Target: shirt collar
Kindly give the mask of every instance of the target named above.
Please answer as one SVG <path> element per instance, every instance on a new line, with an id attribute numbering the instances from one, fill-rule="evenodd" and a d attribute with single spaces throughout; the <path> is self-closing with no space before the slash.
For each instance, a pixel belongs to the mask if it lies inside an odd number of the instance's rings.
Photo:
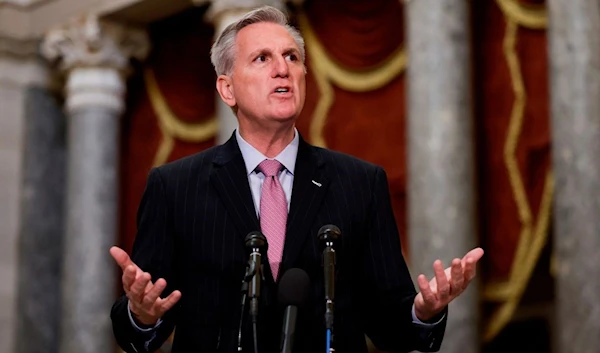
<path id="1" fill-rule="evenodd" d="M 243 157 L 248 175 L 255 171 L 259 164 L 265 159 L 269 159 L 243 139 L 237 128 L 235 133 L 238 144 Z M 298 151 L 299 141 L 299 135 L 297 129 L 294 128 L 294 138 L 274 159 L 278 160 L 285 168 L 289 173 L 294 174 L 295 164 Z"/>

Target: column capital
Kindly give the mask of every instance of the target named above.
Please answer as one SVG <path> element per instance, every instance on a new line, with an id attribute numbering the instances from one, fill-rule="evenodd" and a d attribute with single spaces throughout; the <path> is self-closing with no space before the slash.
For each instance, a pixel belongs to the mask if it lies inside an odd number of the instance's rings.
<path id="1" fill-rule="evenodd" d="M 57 28 L 50 30 L 46 35 L 42 43 L 41 52 L 50 61 L 58 63 L 60 69 L 68 74 L 66 88 L 66 108 L 69 113 L 84 109 L 97 108 L 108 109 L 119 115 L 124 110 L 125 76 L 128 72 L 130 67 L 129 63 L 130 59 L 144 60 L 148 54 L 150 46 L 147 33 L 141 29 L 104 21 L 100 21 L 96 15 L 92 14 L 84 17 L 75 19 Z"/>
<path id="2" fill-rule="evenodd" d="M 78 68 L 112 68 L 124 73 L 129 67 L 129 60 L 133 58 L 139 60 L 144 60 L 148 54 L 150 47 L 148 35 L 144 30 L 98 19 L 97 15 L 90 14 L 82 18 L 76 18 L 61 26 L 48 31 L 42 43 L 41 52 L 48 60 L 59 63 L 61 70 L 68 71 Z"/>

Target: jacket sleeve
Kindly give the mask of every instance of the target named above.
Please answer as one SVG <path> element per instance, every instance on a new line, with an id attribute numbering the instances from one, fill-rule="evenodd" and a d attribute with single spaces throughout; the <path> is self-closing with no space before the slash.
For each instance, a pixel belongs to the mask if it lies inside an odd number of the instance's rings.
<path id="1" fill-rule="evenodd" d="M 165 188 L 159 169 L 152 169 L 148 177 L 146 188 L 142 197 L 137 217 L 137 232 L 131 257 L 132 261 L 144 271 L 150 273 L 153 282 L 160 278 L 164 278 L 168 284 L 161 296 L 166 298 L 177 286 L 177 281 L 173 267 L 174 255 L 173 257 L 174 245 L 172 220 Z M 151 330 L 141 330 L 132 324 L 128 309 L 128 299 L 124 294 L 114 304 L 111 311 L 111 317 L 115 339 L 121 348 L 126 352 L 154 352 L 165 342 L 172 332 L 177 320 L 178 304 L 165 314 L 160 324 Z"/>
<path id="2" fill-rule="evenodd" d="M 364 257 L 365 261 L 363 282 L 364 302 L 362 314 L 365 332 L 377 348 L 384 351 L 407 352 L 415 350 L 426 352 L 439 351 L 445 330 L 447 315 L 447 311 L 443 314 L 444 319 L 435 325 L 423 325 L 413 322 L 412 312 L 416 291 L 410 274 L 402 253 L 400 239 L 391 204 L 387 178 L 384 170 L 378 167 L 376 171 L 371 185 L 372 197 L 369 213 L 370 222 Z"/>

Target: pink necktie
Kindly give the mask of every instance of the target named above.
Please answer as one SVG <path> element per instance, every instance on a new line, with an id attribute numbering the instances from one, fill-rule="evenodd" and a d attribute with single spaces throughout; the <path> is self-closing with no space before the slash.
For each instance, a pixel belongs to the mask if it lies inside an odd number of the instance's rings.
<path id="1" fill-rule="evenodd" d="M 268 245 L 268 250 L 267 254 L 274 278 L 276 281 L 282 257 L 284 247 L 288 208 L 285 194 L 279 179 L 278 175 L 282 168 L 282 164 L 276 160 L 265 160 L 259 164 L 258 169 L 266 176 L 261 190 L 260 207 L 260 221 L 261 229 L 267 239 Z"/>

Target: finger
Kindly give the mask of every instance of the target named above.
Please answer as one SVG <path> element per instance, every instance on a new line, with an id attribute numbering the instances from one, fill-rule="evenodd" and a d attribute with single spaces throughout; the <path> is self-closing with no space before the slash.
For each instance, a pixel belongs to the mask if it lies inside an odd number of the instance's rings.
<path id="1" fill-rule="evenodd" d="M 131 260 L 128 254 L 123 250 L 118 247 L 114 246 L 112 247 L 111 247 L 109 251 L 111 255 L 115 261 L 121 268 L 124 272 L 128 266 L 132 265 L 136 267 L 137 269 L 137 265 L 131 261 Z"/>
<path id="2" fill-rule="evenodd" d="M 465 282 L 462 287 L 466 287 L 469 283 L 475 277 L 476 273 L 476 262 L 474 261 L 470 258 L 468 258 L 464 267 L 464 274 Z"/>
<path id="3" fill-rule="evenodd" d="M 452 262 L 451 268 L 450 287 L 451 295 L 455 296 L 459 294 L 463 289 L 464 280 L 463 269 L 461 263 L 461 259 L 454 259 Z"/>
<path id="4" fill-rule="evenodd" d="M 437 283 L 438 298 L 443 301 L 447 301 L 449 296 L 450 290 L 448 279 L 445 272 L 441 260 L 436 260 L 433 265 L 435 274 L 435 278 Z"/>
<path id="5" fill-rule="evenodd" d="M 181 297 L 182 296 L 180 291 L 176 290 L 170 294 L 170 295 L 163 299 L 159 299 L 158 301 L 159 305 L 158 311 L 161 317 L 177 303 Z"/>
<path id="6" fill-rule="evenodd" d="M 123 286 L 126 292 L 130 291 L 132 285 L 135 281 L 138 272 L 134 266 L 127 266 L 123 272 L 122 278 Z"/>
<path id="7" fill-rule="evenodd" d="M 137 303 L 141 303 L 144 295 L 147 284 L 151 279 L 150 274 L 143 272 L 136 277 L 135 281 L 132 285 L 128 294 L 128 297 L 133 301 Z"/>
<path id="8" fill-rule="evenodd" d="M 429 306 L 435 306 L 436 301 L 436 297 L 430 287 L 429 282 L 425 276 L 421 274 L 422 275 L 419 275 L 417 280 L 424 302 Z"/>
<path id="9" fill-rule="evenodd" d="M 149 281 L 149 290 L 147 290 L 143 298 L 142 303 L 144 307 L 151 308 L 156 302 L 159 297 L 166 287 L 166 281 L 161 278 L 156 281 L 153 286 Z"/>
<path id="10" fill-rule="evenodd" d="M 462 261 L 463 268 L 466 264 L 466 260 L 470 258 L 475 263 L 476 263 L 481 259 L 484 254 L 484 250 L 482 248 L 478 247 L 470 251 L 463 257 Z"/>
<path id="11" fill-rule="evenodd" d="M 153 284 L 152 281 L 149 281 L 146 286 L 144 290 L 145 295 L 146 294 L 153 288 Z"/>

